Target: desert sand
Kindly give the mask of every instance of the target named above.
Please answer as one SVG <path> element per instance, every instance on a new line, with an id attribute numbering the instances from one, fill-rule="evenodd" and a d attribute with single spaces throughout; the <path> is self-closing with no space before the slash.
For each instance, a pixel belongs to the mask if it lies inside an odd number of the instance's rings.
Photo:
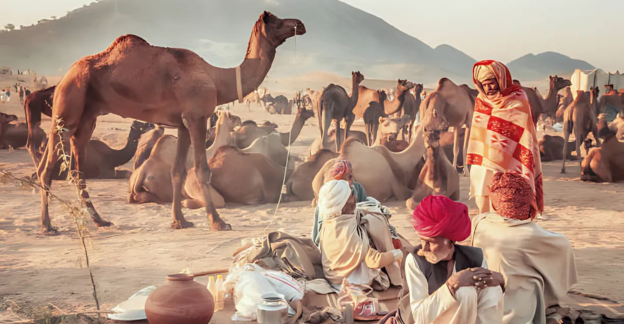
<path id="1" fill-rule="evenodd" d="M 282 203 L 276 211 L 276 204 L 253 206 L 230 205 L 218 211 L 234 230 L 230 232 L 210 232 L 203 210 L 184 210 L 187 219 L 195 223 L 194 229 L 171 230 L 171 204 L 131 205 L 127 203 L 128 180 L 87 180 L 93 203 L 104 218 L 114 223 L 113 227 L 96 229 L 89 221 L 90 233 L 87 247 L 101 309 L 108 310 L 144 287 L 163 283 L 167 274 L 176 273 L 187 267 L 194 272 L 227 267 L 242 239 L 256 237 L 277 230 L 304 237 L 310 235 L 314 210 L 308 201 Z M 74 221 L 66 208 L 56 201 L 52 201 L 50 211 L 52 223 L 59 229 L 60 236 L 46 237 L 40 235 L 40 194 L 29 188 L 19 187 L 13 181 L 4 182 L 0 188 L 0 322 L 10 322 L 45 309 L 67 313 L 95 311 L 89 272 Z M 545 212 L 538 223 L 547 229 L 565 234 L 571 241 L 575 250 L 579 281 L 572 290 L 624 302 L 624 275 L 620 272 L 624 265 L 624 184 L 598 184 L 581 182 L 578 162 L 567 163 L 568 174 L 560 175 L 561 161 L 544 163 Z M 117 149 L 124 145 L 132 120 L 108 115 L 99 118 L 94 135 Z M 35 170 L 28 152 L 22 148 L 13 150 L 0 150 L 0 168 L 20 177 L 31 175 Z M 415 244 L 418 238 L 409 221 L 411 216 L 403 201 L 386 202 L 393 214 L 391 222 L 403 236 Z M 287 131 L 296 116 L 269 115 L 263 108 L 253 105 L 251 113 L 242 105 L 235 105 L 231 111 L 243 119 L 270 120 L 278 124 L 280 131 Z M 307 158 L 309 146 L 318 135 L 317 119 L 311 118 L 292 147 L 292 156 Z M 64 199 L 75 200 L 75 192 L 71 184 L 54 181 L 51 191 Z M 461 201 L 469 206 L 471 215 L 477 214 L 476 204 L 468 199 L 469 178 L 461 177 Z M 8 105 L 0 105 L 0 111 L 18 115 L 23 122 L 23 109 L 19 104 L 19 99 L 15 94 Z M 297 79 L 291 89 L 282 88 L 283 94 L 309 87 L 304 79 Z M 47 133 L 50 128 L 49 119 L 44 119 L 42 126 Z M 0 80 L 0 88 L 12 84 L 7 80 Z M 268 83 L 269 92 L 276 93 L 274 84 Z M 362 121 L 356 121 L 356 129 L 362 129 Z M 122 167 L 131 171 L 132 161 Z M 623 308 L 612 307 L 615 314 Z M 206 277 L 197 280 L 205 283 Z"/>

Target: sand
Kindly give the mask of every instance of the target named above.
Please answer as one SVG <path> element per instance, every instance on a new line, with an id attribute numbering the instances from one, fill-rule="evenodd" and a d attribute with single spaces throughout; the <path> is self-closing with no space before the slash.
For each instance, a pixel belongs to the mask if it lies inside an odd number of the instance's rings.
<path id="1" fill-rule="evenodd" d="M 161 284 L 167 275 L 188 268 L 196 272 L 227 267 L 242 239 L 261 236 L 271 231 L 278 230 L 305 237 L 311 232 L 313 210 L 309 201 L 282 203 L 275 214 L 276 203 L 254 206 L 229 206 L 219 211 L 223 218 L 233 226 L 233 232 L 211 232 L 203 210 L 184 210 L 187 219 L 195 223 L 194 229 L 171 230 L 171 204 L 153 204 L 133 205 L 127 204 L 128 180 L 88 180 L 89 190 L 94 204 L 104 218 L 115 223 L 113 227 L 96 229 L 89 223 L 91 235 L 86 242 L 101 309 L 108 310 L 146 286 Z M 94 311 L 95 305 L 84 253 L 73 221 L 66 208 L 56 201 L 52 201 L 50 211 L 52 223 L 59 228 L 60 236 L 40 237 L 40 194 L 28 188 L 20 188 L 11 183 L 0 184 L 0 322 L 17 320 L 13 313 L 31 313 L 54 306 L 67 313 Z M 547 229 L 565 234 L 574 246 L 580 283 L 572 287 L 574 291 L 602 296 L 620 302 L 624 302 L 624 277 L 619 269 L 624 267 L 624 184 L 598 184 L 581 182 L 578 162 L 568 162 L 566 175 L 560 175 L 561 161 L 544 163 L 545 213 L 538 223 Z M 99 119 L 94 135 L 115 148 L 124 146 L 131 121 L 115 116 L 104 116 Z M 21 177 L 31 175 L 35 170 L 26 149 L 0 150 L 0 168 Z M 252 105 L 252 112 L 247 112 L 243 105 L 236 105 L 231 110 L 243 119 L 270 120 L 277 123 L 280 131 L 287 131 L 295 117 L 270 115 L 260 107 Z M 393 214 L 391 223 L 414 244 L 418 237 L 409 222 L 411 216 L 401 201 L 386 202 Z M 317 121 L 313 117 L 306 124 L 299 139 L 292 145 L 292 155 L 304 158 L 308 156 L 308 147 L 318 135 Z M 64 182 L 53 182 L 52 191 L 64 199 L 75 200 L 74 187 Z M 469 179 L 461 176 L 461 201 L 469 205 L 472 216 L 477 213 L 475 202 L 467 200 Z M 10 104 L 0 106 L 0 111 L 24 116 L 18 97 L 14 95 Z M 45 119 L 42 126 L 47 133 L 51 124 Z M 305 88 L 304 82 L 298 79 L 297 88 Z M 121 167 L 131 170 L 131 162 Z M 356 129 L 362 127 L 360 122 L 356 122 Z"/>

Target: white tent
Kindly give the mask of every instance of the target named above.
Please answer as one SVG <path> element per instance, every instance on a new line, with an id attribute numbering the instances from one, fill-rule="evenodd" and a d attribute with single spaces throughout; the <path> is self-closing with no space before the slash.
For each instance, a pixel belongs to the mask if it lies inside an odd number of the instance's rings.
<path id="1" fill-rule="evenodd" d="M 620 74 L 619 71 L 614 72 L 606 72 L 600 69 L 590 70 L 584 70 L 576 69 L 571 78 L 572 87 L 571 88 L 574 99 L 576 96 L 576 91 L 581 90 L 586 91 L 590 91 L 590 88 L 595 86 L 599 87 L 601 94 L 604 94 L 605 90 L 604 86 L 608 84 L 612 84 L 615 91 L 624 88 L 624 74 Z"/>

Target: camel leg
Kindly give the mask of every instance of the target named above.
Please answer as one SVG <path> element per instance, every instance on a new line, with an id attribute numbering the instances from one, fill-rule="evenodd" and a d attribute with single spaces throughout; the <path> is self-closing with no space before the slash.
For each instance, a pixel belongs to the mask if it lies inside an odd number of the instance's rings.
<path id="1" fill-rule="evenodd" d="M 51 133 L 49 137 L 45 152 L 46 154 L 43 156 L 38 168 L 37 175 L 40 182 L 41 188 L 40 192 L 41 196 L 41 234 L 48 235 L 54 235 L 58 234 L 57 229 L 52 227 L 49 215 L 49 201 L 50 197 L 48 192 L 51 188 L 52 177 L 52 173 L 55 163 L 58 159 L 58 151 L 54 148 L 61 139 L 59 139 L 57 134 Z"/>
<path id="2" fill-rule="evenodd" d="M 471 122 L 470 124 L 466 124 L 466 129 L 464 135 L 464 143 L 462 155 L 463 161 L 462 160 L 463 170 L 463 174 L 465 177 L 469 177 L 470 175 L 469 169 L 467 163 L 467 154 L 468 148 L 471 129 Z"/>
<path id="3" fill-rule="evenodd" d="M 355 115 L 351 113 L 345 118 L 346 122 L 346 126 L 344 138 L 345 142 L 347 138 L 348 138 L 351 127 L 355 119 Z"/>
<path id="4" fill-rule="evenodd" d="M 173 190 L 173 196 L 172 213 L 173 218 L 171 227 L 175 229 L 189 228 L 195 225 L 191 222 L 186 221 L 182 213 L 181 203 L 182 195 L 182 186 L 186 178 L 187 171 L 186 168 L 186 163 L 187 155 L 190 144 L 190 138 L 189 131 L 183 126 L 178 127 L 178 135 L 176 155 L 175 161 L 171 171 Z M 205 156 L 205 148 L 204 151 L 201 155 Z M 202 147 L 206 144 L 202 143 Z"/>
<path id="5" fill-rule="evenodd" d="M 341 146 L 343 141 L 343 137 L 341 135 L 341 126 L 340 128 L 341 121 L 342 120 L 338 119 L 336 121 L 336 126 L 335 130 L 336 130 L 335 136 L 336 152 L 340 152 Z"/>
<path id="6" fill-rule="evenodd" d="M 75 163 L 75 179 L 82 206 L 87 209 L 88 213 L 94 222 L 99 227 L 103 227 L 112 226 L 111 222 L 103 220 L 93 205 L 88 192 L 87 193 L 86 179 L 85 181 L 86 175 L 81 170 L 82 166 L 84 166 L 86 162 L 86 147 L 94 130 L 96 122 L 96 117 L 92 116 L 87 119 L 83 117 L 78 128 L 71 138 L 71 149 Z"/>
<path id="7" fill-rule="evenodd" d="M 577 157 L 580 165 L 581 164 L 583 159 L 581 153 L 581 145 L 583 141 L 587 136 L 587 132 L 580 130 L 576 129 L 578 130 L 575 130 L 575 140 Z"/>
<path id="8" fill-rule="evenodd" d="M 371 142 L 372 126 L 371 124 L 367 124 L 365 125 L 366 129 L 367 145 L 370 146 L 371 146 Z"/>
<path id="9" fill-rule="evenodd" d="M 321 149 L 329 149 L 325 146 L 327 146 L 329 127 L 331 126 L 332 119 L 331 117 L 333 113 L 333 104 L 330 103 L 329 105 L 322 105 L 325 107 L 320 112 L 321 116 L 320 118 L 322 123 L 321 130 Z M 339 152 L 338 141 L 339 143 L 338 137 L 338 133 L 336 133 L 336 152 Z M 337 129 L 340 127 L 337 125 Z"/>
<path id="10" fill-rule="evenodd" d="M 215 207 L 210 191 L 210 187 L 211 171 L 208 165 L 204 143 L 206 136 L 206 123 L 207 121 L 205 117 L 193 118 L 188 118 L 184 117 L 187 123 L 195 159 L 194 160 L 194 168 L 196 179 L 203 195 L 207 215 L 210 226 L 212 230 L 220 231 L 225 230 L 232 230 L 231 225 L 224 222 L 220 217 Z"/>
<path id="11" fill-rule="evenodd" d="M 570 132 L 572 127 L 570 127 L 572 123 L 568 122 L 569 121 L 564 121 L 564 140 L 562 156 L 563 161 L 562 166 L 561 173 L 564 174 L 566 173 L 565 168 L 566 159 L 567 153 L 568 148 L 567 148 L 570 135 Z M 578 159 L 581 156 L 577 156 Z"/>
<path id="12" fill-rule="evenodd" d="M 457 164 L 459 152 L 459 138 L 461 126 L 459 128 L 455 126 L 454 136 L 453 155 L 453 164 L 452 164 L 454 169 L 457 170 Z"/>
<path id="13" fill-rule="evenodd" d="M 372 127 L 373 127 L 372 134 L 372 140 L 369 146 L 373 146 L 373 145 L 376 141 L 376 140 L 378 133 L 379 123 L 377 122 L 375 123 L 374 123 Z"/>

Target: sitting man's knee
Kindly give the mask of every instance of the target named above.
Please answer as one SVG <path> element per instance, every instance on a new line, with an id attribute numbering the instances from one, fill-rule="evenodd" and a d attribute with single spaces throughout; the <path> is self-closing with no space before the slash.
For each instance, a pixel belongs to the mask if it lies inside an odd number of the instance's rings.
<path id="1" fill-rule="evenodd" d="M 455 293 L 455 298 L 457 301 L 459 303 L 471 301 L 477 301 L 478 295 L 477 291 L 475 287 L 460 287 Z"/>

